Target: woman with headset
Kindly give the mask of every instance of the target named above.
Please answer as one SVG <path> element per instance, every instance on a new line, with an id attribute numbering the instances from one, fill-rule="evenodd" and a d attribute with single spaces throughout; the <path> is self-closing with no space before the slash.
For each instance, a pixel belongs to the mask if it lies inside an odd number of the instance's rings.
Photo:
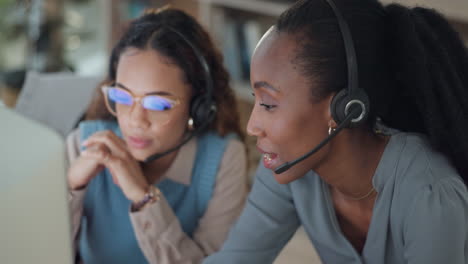
<path id="1" fill-rule="evenodd" d="M 468 178 L 468 55 L 462 41 L 446 20 L 433 10 L 422 8 L 408 8 L 394 4 L 383 6 L 375 0 L 300 0 L 282 14 L 276 24 L 263 36 L 252 57 L 251 80 L 255 98 L 255 104 L 247 128 L 248 133 L 257 137 L 257 147 L 264 156 L 245 208 L 221 250 L 207 259 L 205 263 L 271 263 L 301 224 L 304 228 L 323 263 L 408 263 L 412 264 L 445 263 L 457 264 L 468 263 L 468 195 L 466 185 Z"/>
<path id="2" fill-rule="evenodd" d="M 231 225 L 239 215 L 244 203 L 247 191 L 246 158 L 234 95 L 228 83 L 229 77 L 222 64 L 221 57 L 207 34 L 194 19 L 181 11 L 172 8 L 148 12 L 132 22 L 112 51 L 107 80 L 99 90 L 87 113 L 87 120 L 79 124 L 79 128 L 68 136 L 68 154 L 71 165 L 68 171 L 68 181 L 71 194 L 73 233 L 79 257 L 84 263 L 196 263 L 219 249 Z"/>

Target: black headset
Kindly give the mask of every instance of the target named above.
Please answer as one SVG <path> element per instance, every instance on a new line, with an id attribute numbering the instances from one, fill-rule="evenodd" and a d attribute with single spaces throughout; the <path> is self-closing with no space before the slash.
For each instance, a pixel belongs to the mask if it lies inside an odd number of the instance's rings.
<path id="1" fill-rule="evenodd" d="M 361 109 L 361 110 L 358 116 L 352 119 L 346 127 L 354 127 L 364 122 L 367 118 L 369 110 L 369 100 L 365 91 L 359 87 L 357 58 L 351 33 L 349 27 L 341 13 L 332 0 L 325 0 L 331 7 L 337 19 L 342 36 L 344 44 L 347 63 L 348 79 L 347 89 L 343 89 L 336 94 L 333 98 L 330 107 L 332 116 L 337 124 L 339 125 L 344 122 L 347 116 L 350 115 L 352 109 L 357 107 Z"/>
<path id="2" fill-rule="evenodd" d="M 194 121 L 195 128 L 203 127 L 204 125 L 208 124 L 212 121 L 217 110 L 214 99 L 213 94 L 213 82 L 211 73 L 210 68 L 205 58 L 199 49 L 187 38 L 183 34 L 172 27 L 165 26 L 170 30 L 179 36 L 186 44 L 190 46 L 203 70 L 204 78 L 206 84 L 205 91 L 195 95 L 194 96 L 191 101 L 190 108 L 190 115 Z"/>
<path id="3" fill-rule="evenodd" d="M 340 11 L 332 0 L 326 0 L 326 1 L 332 9 L 337 19 L 340 31 L 343 39 L 347 63 L 348 79 L 347 87 L 339 91 L 332 99 L 330 106 L 331 114 L 338 127 L 326 138 L 313 149 L 299 158 L 281 165 L 273 171 L 277 174 L 282 173 L 301 161 L 307 158 L 319 150 L 325 145 L 343 129 L 350 127 L 355 127 L 365 122 L 368 116 L 370 103 L 366 92 L 359 87 L 357 57 L 350 29 Z"/>
<path id="4" fill-rule="evenodd" d="M 192 50 L 199 63 L 203 70 L 204 78 L 206 85 L 205 90 L 200 93 L 194 95 L 191 101 L 190 106 L 190 115 L 194 121 L 195 128 L 199 128 L 199 127 L 211 122 L 216 112 L 216 107 L 213 95 L 213 82 L 211 74 L 210 68 L 205 58 L 200 50 L 182 33 L 171 26 L 165 25 L 164 28 L 174 33 L 180 37 Z"/>
<path id="5" fill-rule="evenodd" d="M 194 122 L 194 130 L 180 143 L 174 147 L 167 150 L 161 153 L 157 153 L 152 155 L 143 162 L 147 163 L 164 156 L 180 148 L 195 136 L 199 134 L 207 128 L 210 123 L 214 120 L 217 110 L 213 94 L 213 82 L 210 68 L 205 58 L 202 53 L 184 34 L 172 27 L 165 24 L 163 27 L 176 34 L 191 48 L 200 65 L 203 69 L 204 78 L 206 85 L 205 90 L 200 93 L 194 95 L 190 104 L 190 116 Z"/>

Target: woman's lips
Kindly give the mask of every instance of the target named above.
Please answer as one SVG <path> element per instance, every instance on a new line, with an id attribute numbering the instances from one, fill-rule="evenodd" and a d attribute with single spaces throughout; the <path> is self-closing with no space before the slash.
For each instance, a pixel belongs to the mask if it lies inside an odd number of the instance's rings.
<path id="1" fill-rule="evenodd" d="M 275 153 L 267 152 L 263 150 L 259 147 L 257 147 L 258 151 L 262 153 L 263 154 L 262 158 L 264 167 L 268 169 L 273 170 L 278 166 L 278 155 Z"/>
<path id="2" fill-rule="evenodd" d="M 151 140 L 147 139 L 144 139 L 136 137 L 129 136 L 128 138 L 128 142 L 131 147 L 139 149 L 143 149 L 147 147 L 151 144 Z"/>

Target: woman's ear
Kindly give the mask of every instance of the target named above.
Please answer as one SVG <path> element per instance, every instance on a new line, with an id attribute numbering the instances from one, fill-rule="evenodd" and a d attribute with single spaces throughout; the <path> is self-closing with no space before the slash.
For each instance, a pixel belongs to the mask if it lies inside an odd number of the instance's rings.
<path id="1" fill-rule="evenodd" d="M 324 104 L 328 107 L 327 108 L 325 112 L 326 113 L 325 120 L 329 120 L 333 121 L 334 127 L 338 126 L 334 120 L 333 116 L 331 112 L 331 104 L 333 99 L 336 94 L 337 93 L 332 93 L 327 97 L 323 100 L 327 103 Z"/>
<path id="2" fill-rule="evenodd" d="M 334 129 L 338 126 L 334 119 L 330 118 L 332 119 L 329 119 L 328 124 L 328 128 L 330 129 Z"/>

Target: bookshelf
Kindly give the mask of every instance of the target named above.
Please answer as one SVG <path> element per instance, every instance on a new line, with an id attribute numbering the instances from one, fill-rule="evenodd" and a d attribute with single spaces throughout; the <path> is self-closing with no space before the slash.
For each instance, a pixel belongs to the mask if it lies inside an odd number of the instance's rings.
<path id="1" fill-rule="evenodd" d="M 229 0 L 199 0 L 200 4 L 206 7 L 213 7 L 215 6 L 229 8 L 245 11 L 253 12 L 258 14 L 270 16 L 278 16 L 285 10 L 286 10 L 290 3 L 285 1 L 279 1 L 257 0 L 239 0 L 235 1 Z M 203 11 L 209 11 L 208 9 Z"/>
<path id="2" fill-rule="evenodd" d="M 249 76 L 250 58 L 257 43 L 263 34 L 275 21 L 278 16 L 291 5 L 295 1 L 281 0 L 197 0 L 198 4 L 198 17 L 200 21 L 210 32 L 216 44 L 223 51 L 225 65 L 231 76 L 232 81 L 232 85 L 236 92 L 238 99 L 248 102 L 253 103 L 252 91 L 249 82 Z"/>

